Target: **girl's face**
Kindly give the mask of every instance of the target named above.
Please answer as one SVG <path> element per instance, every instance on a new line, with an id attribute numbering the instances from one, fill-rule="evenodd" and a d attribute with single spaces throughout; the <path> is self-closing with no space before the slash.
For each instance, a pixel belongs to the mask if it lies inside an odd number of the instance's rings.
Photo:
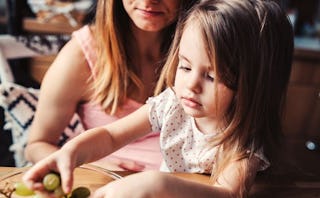
<path id="1" fill-rule="evenodd" d="M 184 31 L 180 42 L 179 57 L 179 62 L 176 73 L 174 88 L 176 94 L 185 112 L 190 115 L 196 118 L 209 118 L 209 121 L 214 121 L 216 124 L 224 116 L 232 100 L 234 92 L 228 88 L 217 79 L 206 50 L 204 42 L 196 24 L 190 24 Z"/>
<path id="2" fill-rule="evenodd" d="M 146 31 L 159 31 L 166 27 L 175 21 L 178 15 L 181 0 L 122 0 L 124 8 L 134 24 L 139 28 Z"/>

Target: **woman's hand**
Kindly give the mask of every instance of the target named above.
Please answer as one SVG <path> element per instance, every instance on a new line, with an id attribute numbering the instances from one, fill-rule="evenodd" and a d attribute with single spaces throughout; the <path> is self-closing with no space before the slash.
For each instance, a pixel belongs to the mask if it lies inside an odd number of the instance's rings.
<path id="1" fill-rule="evenodd" d="M 62 184 L 63 192 L 67 193 L 71 192 L 73 183 L 73 171 L 75 167 L 74 160 L 69 156 L 71 156 L 69 152 L 65 150 L 58 150 L 52 154 L 37 163 L 26 172 L 23 177 L 23 180 L 28 187 L 33 190 L 38 191 L 43 191 L 44 189 L 42 182 L 43 177 L 47 174 L 51 172 L 56 172 L 60 174 Z"/>
<path id="2" fill-rule="evenodd" d="M 160 197 L 164 198 L 167 197 L 163 194 L 166 190 L 162 190 L 165 178 L 165 175 L 162 173 L 154 171 L 147 171 L 130 175 L 122 179 L 117 180 L 106 185 L 96 191 L 93 196 L 95 198 L 128 198 L 126 197 L 135 198 L 147 198 Z"/>

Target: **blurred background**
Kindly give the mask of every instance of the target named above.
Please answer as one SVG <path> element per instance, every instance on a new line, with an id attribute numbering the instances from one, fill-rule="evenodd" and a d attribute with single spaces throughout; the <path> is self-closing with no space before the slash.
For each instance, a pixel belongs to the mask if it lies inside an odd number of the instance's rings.
<path id="1" fill-rule="evenodd" d="M 94 19 L 95 13 L 96 0 L 4 0 L 0 0 L 0 83 L 13 82 L 20 85 L 37 89 L 40 88 L 42 78 L 54 59 L 56 55 L 63 46 L 71 37 L 71 33 L 86 24 L 90 23 Z M 9 149 L 13 142 L 12 133 L 5 126 L 5 112 L 0 104 L 0 166 L 16 166 L 13 156 L 13 152 Z"/>
<path id="2" fill-rule="evenodd" d="M 12 73 L 14 82 L 27 87 L 39 88 L 44 74 L 60 49 L 70 38 L 71 32 L 94 20 L 96 0 L 0 0 L 0 50 L 7 65 Z M 286 172 L 291 171 L 288 167 L 293 167 L 292 172 L 298 172 L 309 176 L 320 177 L 320 152 L 319 148 L 320 136 L 320 4 L 319 0 L 283 0 L 279 2 L 287 12 L 295 32 L 295 47 L 292 72 L 287 96 L 285 116 L 283 121 L 285 140 L 285 160 L 288 165 Z M 2 109 L 0 109 L 0 142 L 0 165 L 14 166 L 14 162 L 8 148 L 12 142 L 11 134 L 3 129 L 4 117 Z"/>

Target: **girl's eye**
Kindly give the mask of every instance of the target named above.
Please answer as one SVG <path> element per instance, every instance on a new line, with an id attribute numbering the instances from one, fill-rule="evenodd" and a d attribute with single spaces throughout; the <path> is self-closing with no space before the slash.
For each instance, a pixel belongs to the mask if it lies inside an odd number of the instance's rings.
<path id="1" fill-rule="evenodd" d="M 184 71 L 191 71 L 191 68 L 184 66 L 180 65 L 179 68 L 180 69 Z"/>
<path id="2" fill-rule="evenodd" d="M 214 79 L 213 75 L 207 74 L 205 76 L 206 79 L 212 82 L 214 81 Z"/>

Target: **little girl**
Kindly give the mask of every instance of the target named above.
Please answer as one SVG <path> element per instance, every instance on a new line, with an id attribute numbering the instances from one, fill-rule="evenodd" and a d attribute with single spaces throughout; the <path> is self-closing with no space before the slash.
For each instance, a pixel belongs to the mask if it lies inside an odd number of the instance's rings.
<path id="1" fill-rule="evenodd" d="M 39 162 L 24 175 L 24 181 L 34 190 L 42 188 L 41 177 L 49 171 L 60 171 L 64 192 L 70 192 L 72 185 L 72 170 L 81 164 L 90 162 L 111 153 L 151 131 L 161 131 L 160 144 L 164 160 L 160 171 L 202 173 L 212 174 L 212 185 L 205 185 L 178 178 L 160 172 L 150 171 L 135 174 L 108 184 L 95 192 L 94 197 L 136 198 L 141 197 L 242 197 L 247 195 L 258 171 L 266 169 L 271 164 L 273 153 L 281 132 L 281 113 L 290 74 L 293 48 L 293 36 L 292 27 L 285 14 L 276 2 L 269 0 L 209 0 L 200 2 L 180 23 L 168 59 L 165 65 L 157 88 L 158 93 L 165 85 L 169 86 L 157 96 L 148 99 L 147 103 L 129 116 L 108 125 L 90 130 L 73 139 L 56 152 Z"/>

